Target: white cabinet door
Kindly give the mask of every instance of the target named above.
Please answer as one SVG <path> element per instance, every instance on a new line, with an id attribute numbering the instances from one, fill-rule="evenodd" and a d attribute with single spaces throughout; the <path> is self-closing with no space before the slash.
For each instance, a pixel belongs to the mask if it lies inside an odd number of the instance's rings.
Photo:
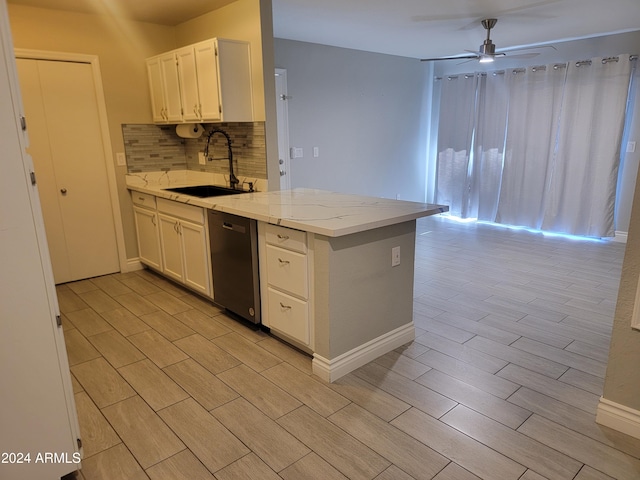
<path id="1" fill-rule="evenodd" d="M 196 60 L 193 47 L 186 47 L 181 49 L 177 50 L 176 54 L 178 63 L 178 72 L 181 90 L 181 101 L 183 108 L 183 121 L 199 121 L 203 118 L 200 113 L 200 101 L 198 87 L 198 74 L 196 66 Z"/>
<path id="2" fill-rule="evenodd" d="M 147 60 L 147 71 L 148 75 L 150 92 L 151 96 L 152 114 L 153 121 L 157 123 L 165 122 L 165 99 L 164 86 L 162 78 L 162 71 L 159 57 L 154 57 Z"/>
<path id="3" fill-rule="evenodd" d="M 253 107 L 250 51 L 248 42 L 223 39 L 217 39 L 218 77 L 219 90 L 222 108 L 221 120 L 227 122 L 248 122 L 253 121 Z"/>
<path id="4" fill-rule="evenodd" d="M 210 279 L 210 259 L 208 258 L 207 237 L 205 226 L 181 220 L 179 229 L 181 236 L 183 250 L 184 268 L 184 283 L 191 288 L 200 292 L 211 297 Z"/>
<path id="5" fill-rule="evenodd" d="M 180 222 L 175 218 L 161 213 L 158 216 L 160 228 L 161 244 L 163 271 L 166 275 L 182 282 L 183 281 L 182 248 L 179 230 Z"/>
<path id="6" fill-rule="evenodd" d="M 182 122 L 182 105 L 176 53 L 172 52 L 147 59 L 147 68 L 151 98 L 153 121 L 157 123 L 178 122 Z"/>
<path id="7" fill-rule="evenodd" d="M 178 72 L 177 61 L 175 53 L 170 53 L 160 56 L 160 64 L 164 86 L 165 100 L 165 107 L 166 111 L 165 116 L 168 122 L 182 122 L 182 105 L 180 95 L 180 86 Z"/>
<path id="8" fill-rule="evenodd" d="M 216 55 L 216 43 L 213 39 L 194 45 L 194 55 L 197 72 L 197 80 L 200 103 L 200 110 L 202 119 L 211 121 L 220 120 L 221 116 L 221 109 L 219 91 L 219 82 L 218 67 Z"/>
<path id="9" fill-rule="evenodd" d="M 157 213 L 153 210 L 134 206 L 134 216 L 136 228 L 139 256 L 141 262 L 149 266 L 158 270 L 162 269 L 160 246 L 160 240 Z"/>
<path id="10" fill-rule="evenodd" d="M 212 294 L 207 228 L 204 224 L 192 222 L 163 213 L 158 213 L 161 244 L 162 272 L 172 278 L 179 281 L 188 287 L 211 298 Z M 191 207 L 187 208 L 203 210 L 199 207 Z M 177 206 L 184 208 L 184 204 L 177 204 Z M 186 211 L 185 216 L 188 216 L 188 211 Z"/>
<path id="11" fill-rule="evenodd" d="M 2 280 L 0 290 L 0 376 L 2 383 L 0 390 L 0 453 L 30 453 L 31 464 L 6 461 L 0 464 L 0 479 L 48 479 L 59 478 L 77 469 L 79 465 L 72 462 L 80 457 L 79 431 L 69 368 L 62 327 L 57 326 L 56 317 L 59 313 L 37 186 L 31 183 L 29 173 L 34 171 L 31 159 L 24 151 L 26 136 L 19 125 L 22 111 L 18 86 L 15 81 L 16 73 L 6 3 L 0 2 L 0 105 L 0 143 L 2 147 L 2 173 L 0 177 L 0 260 Z M 37 453 L 55 452 L 56 457 L 68 458 L 69 462 L 36 462 Z"/>

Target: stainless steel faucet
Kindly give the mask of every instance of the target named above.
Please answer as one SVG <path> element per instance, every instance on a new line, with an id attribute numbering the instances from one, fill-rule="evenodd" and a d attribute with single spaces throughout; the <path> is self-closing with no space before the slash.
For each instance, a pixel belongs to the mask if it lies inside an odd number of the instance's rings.
<path id="1" fill-rule="evenodd" d="M 207 160 L 217 160 L 219 159 L 209 158 L 209 150 L 210 140 L 215 133 L 220 133 L 225 136 L 227 141 L 228 151 L 228 158 L 229 164 L 230 178 L 229 182 L 232 189 L 235 189 L 240 182 L 234 173 L 233 168 L 233 157 L 231 145 L 231 141 L 230 137 L 227 132 L 223 130 L 218 128 L 214 128 L 208 134 L 206 146 L 204 151 L 204 155 Z"/>

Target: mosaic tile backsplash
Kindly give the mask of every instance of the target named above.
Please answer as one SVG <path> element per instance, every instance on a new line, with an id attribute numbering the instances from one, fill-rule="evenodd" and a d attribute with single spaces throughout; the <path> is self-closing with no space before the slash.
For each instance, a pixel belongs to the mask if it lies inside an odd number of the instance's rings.
<path id="1" fill-rule="evenodd" d="M 198 161 L 198 152 L 203 152 L 207 142 L 208 133 L 214 128 L 220 128 L 229 134 L 234 158 L 234 174 L 241 176 L 266 179 L 266 150 L 264 122 L 226 122 L 228 123 L 204 124 L 205 133 L 198 139 L 187 139 L 179 137 L 175 131 L 175 125 L 136 124 L 123 124 L 122 128 L 128 173 L 179 170 L 191 170 L 216 173 L 228 174 L 228 151 L 225 137 L 219 133 L 210 138 L 209 157 L 214 159 L 201 166 Z"/>

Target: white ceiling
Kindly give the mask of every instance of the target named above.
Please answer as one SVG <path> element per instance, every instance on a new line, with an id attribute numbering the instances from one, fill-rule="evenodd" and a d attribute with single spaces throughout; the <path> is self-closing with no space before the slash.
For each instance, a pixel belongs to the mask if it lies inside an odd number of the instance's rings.
<path id="1" fill-rule="evenodd" d="M 491 37 L 498 49 L 525 46 L 598 36 L 640 29 L 640 0 L 357 0 L 273 0 L 274 33 L 275 37 L 417 58 L 462 54 L 466 50 L 476 50 L 485 38 L 485 32 L 479 21 L 483 18 L 498 18 L 498 23 L 492 32 Z M 233 2 L 228 0 L 7 0 L 12 3 L 83 12 L 111 13 L 142 21 L 170 25 L 177 24 Z"/>

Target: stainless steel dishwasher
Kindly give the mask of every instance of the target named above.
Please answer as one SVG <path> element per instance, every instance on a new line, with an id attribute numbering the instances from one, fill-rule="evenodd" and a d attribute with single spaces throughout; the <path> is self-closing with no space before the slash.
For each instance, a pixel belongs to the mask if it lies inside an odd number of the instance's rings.
<path id="1" fill-rule="evenodd" d="M 257 222 L 251 219 L 217 211 L 208 210 L 208 218 L 210 238 L 214 297 L 216 303 L 246 320 L 255 324 L 260 324 L 261 320 L 260 311 L 260 299 L 257 248 Z"/>

